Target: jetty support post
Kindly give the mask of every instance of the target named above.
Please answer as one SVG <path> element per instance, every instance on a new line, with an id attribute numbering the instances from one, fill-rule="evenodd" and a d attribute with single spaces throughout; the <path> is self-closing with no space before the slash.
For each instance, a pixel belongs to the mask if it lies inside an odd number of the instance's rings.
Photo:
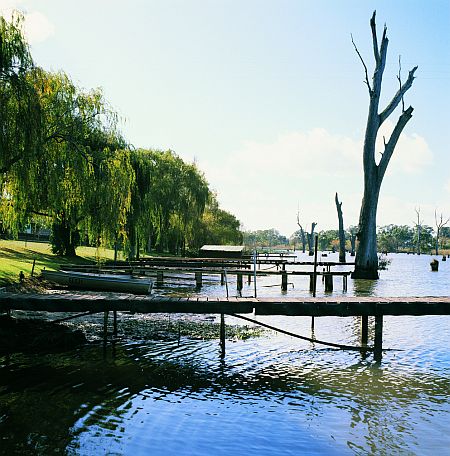
<path id="1" fill-rule="evenodd" d="M 221 313 L 220 322 L 220 354 L 221 358 L 224 358 L 225 356 L 225 318 L 224 313 Z"/>
<path id="2" fill-rule="evenodd" d="M 164 276 L 163 271 L 157 271 L 157 276 L 156 285 L 157 287 L 161 287 L 163 286 Z"/>
<path id="3" fill-rule="evenodd" d="M 374 360 L 377 362 L 381 362 L 382 358 L 382 342 L 383 320 L 383 316 L 381 315 L 376 315 L 375 318 L 375 327 L 374 350 Z"/>
<path id="4" fill-rule="evenodd" d="M 117 312 L 115 309 L 113 312 L 113 334 L 116 338 L 118 332 L 117 327 Z"/>
<path id="5" fill-rule="evenodd" d="M 318 240 L 318 236 L 316 233 L 315 237 L 314 246 L 314 261 L 313 282 L 313 295 L 314 299 L 316 297 L 317 275 L 317 260 Z M 315 325 L 314 316 L 313 316 L 311 320 L 311 330 L 314 330 Z"/>
<path id="6" fill-rule="evenodd" d="M 325 292 L 332 292 L 333 290 L 333 275 L 330 273 L 325 273 L 324 276 L 325 288 Z"/>
<path id="7" fill-rule="evenodd" d="M 361 344 L 362 346 L 366 346 L 368 343 L 368 316 L 366 315 L 362 315 L 361 318 Z"/>
<path id="8" fill-rule="evenodd" d="M 195 274 L 196 288 L 199 289 L 202 287 L 202 272 L 200 271 L 196 271 Z"/>
<path id="9" fill-rule="evenodd" d="M 105 346 L 107 342 L 108 330 L 108 321 L 109 311 L 104 311 L 103 337 L 103 342 Z"/>
<path id="10" fill-rule="evenodd" d="M 343 277 L 343 292 L 347 292 L 348 286 L 348 278 L 346 274 L 344 274 Z"/>
<path id="11" fill-rule="evenodd" d="M 288 276 L 286 271 L 285 264 L 283 264 L 282 267 L 282 278 L 281 287 L 282 291 L 287 291 L 288 285 Z"/>
<path id="12" fill-rule="evenodd" d="M 240 291 L 243 289 L 243 277 L 242 273 L 237 272 L 237 290 Z"/>
<path id="13" fill-rule="evenodd" d="M 223 271 L 220 275 L 221 277 L 221 285 L 223 286 L 225 283 L 225 275 Z"/>

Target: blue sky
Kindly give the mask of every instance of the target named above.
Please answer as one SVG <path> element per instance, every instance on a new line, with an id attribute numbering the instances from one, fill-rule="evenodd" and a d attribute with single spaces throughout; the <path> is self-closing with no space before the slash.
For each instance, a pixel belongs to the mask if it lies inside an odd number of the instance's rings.
<path id="1" fill-rule="evenodd" d="M 27 15 L 26 27 L 35 61 L 48 70 L 65 70 L 82 88 L 102 87 L 106 97 L 123 118 L 123 133 L 134 146 L 174 150 L 187 161 L 195 160 L 218 195 L 221 205 L 239 218 L 246 229 L 276 228 L 287 236 L 296 230 L 297 207 L 304 226 L 317 221 L 317 230 L 337 228 L 334 194 L 337 190 L 343 203 L 345 226 L 357 224 L 362 193 L 362 146 L 368 103 L 363 68 L 351 44 L 351 32 L 370 70 L 373 66 L 369 20 L 376 8 L 379 37 L 384 23 L 388 26 L 389 48 L 383 88 L 383 104 L 387 102 L 397 89 L 398 58 L 400 53 L 404 78 L 411 67 L 418 65 L 417 78 L 404 101 L 415 108 L 413 117 L 406 127 L 382 186 L 377 224 L 412 224 L 419 206 L 425 223 L 433 226 L 435 209 L 450 217 L 450 4 L 447 0 L 346 1 L 236 0 L 79 0 L 75 2 L 52 0 L 0 0 L 0 8 L 4 13 L 13 8 L 23 9 Z M 396 111 L 391 117 L 391 129 L 400 113 Z"/>

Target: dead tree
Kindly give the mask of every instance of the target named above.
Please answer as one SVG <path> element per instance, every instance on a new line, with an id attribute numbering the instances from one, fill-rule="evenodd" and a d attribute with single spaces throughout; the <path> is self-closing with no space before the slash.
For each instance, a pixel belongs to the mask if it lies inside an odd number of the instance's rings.
<path id="1" fill-rule="evenodd" d="M 420 219 L 420 207 L 417 209 L 416 207 L 415 210 L 417 217 L 417 222 L 414 222 L 416 227 L 417 233 L 417 252 L 416 252 L 419 256 L 421 253 L 421 231 L 423 220 Z"/>
<path id="2" fill-rule="evenodd" d="M 309 233 L 307 233 L 308 242 L 308 246 L 309 254 L 311 257 L 314 253 L 314 231 L 317 224 L 316 222 L 312 222 L 311 228 L 311 232 Z"/>
<path id="3" fill-rule="evenodd" d="M 299 226 L 301 235 L 302 248 L 302 252 L 305 253 L 306 247 L 306 238 L 305 233 L 300 222 L 299 216 L 299 212 L 297 212 L 297 225 Z"/>
<path id="4" fill-rule="evenodd" d="M 336 191 L 335 198 L 335 202 L 337 210 L 338 215 L 339 229 L 339 262 L 344 263 L 345 263 L 346 259 L 345 240 L 345 235 L 343 219 L 342 206 L 342 202 L 339 202 L 337 193 Z"/>
<path id="5" fill-rule="evenodd" d="M 358 230 L 358 228 L 354 226 L 352 226 L 348 228 L 348 232 L 350 236 L 351 250 L 351 256 L 355 256 L 356 237 Z"/>
<path id="6" fill-rule="evenodd" d="M 356 52 L 362 63 L 365 71 L 365 83 L 368 89 L 370 101 L 363 150 L 364 190 L 360 213 L 359 224 L 357 236 L 359 244 L 355 260 L 355 269 L 351 277 L 355 278 L 378 279 L 378 271 L 377 242 L 376 233 L 376 219 L 378 202 L 381 184 L 390 160 L 401 133 L 412 116 L 413 108 L 409 106 L 405 111 L 404 102 L 404 96 L 413 84 L 414 76 L 417 66 L 411 70 L 405 83 L 401 82 L 401 67 L 397 76 L 399 83 L 399 89 L 383 111 L 379 112 L 379 106 L 383 74 L 385 68 L 388 42 L 386 25 L 384 28 L 380 45 L 378 43 L 375 19 L 376 12 L 374 12 L 370 22 L 372 37 L 375 66 L 371 84 L 369 80 L 367 67 L 352 38 L 352 42 Z M 375 152 L 376 140 L 380 127 L 401 102 L 402 112 L 387 142 L 384 139 L 384 149 L 381 153 L 381 158 L 378 164 L 376 163 Z"/>
<path id="7" fill-rule="evenodd" d="M 438 219 L 437 212 L 435 209 L 435 213 L 436 233 L 436 255 L 439 255 L 439 241 L 440 233 L 442 228 L 447 225 L 447 224 L 450 220 L 450 218 L 447 218 L 444 222 L 443 218 L 443 214 L 441 212 L 440 217 Z"/>

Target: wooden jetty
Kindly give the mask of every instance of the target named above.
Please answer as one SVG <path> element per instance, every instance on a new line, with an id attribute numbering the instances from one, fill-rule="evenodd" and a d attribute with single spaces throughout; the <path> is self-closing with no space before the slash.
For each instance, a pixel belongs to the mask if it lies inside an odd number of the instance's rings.
<path id="1" fill-rule="evenodd" d="M 75 294 L 71 293 L 31 294 L 23 294 L 3 292 L 0 296 L 0 311 L 22 310 L 29 311 L 66 312 L 105 312 L 105 329 L 107 322 L 107 313 L 113 310 L 116 329 L 116 315 L 117 311 L 140 313 L 183 313 L 206 314 L 239 314 L 305 316 L 317 317 L 322 316 L 337 316 L 342 317 L 357 316 L 361 317 L 361 349 L 367 348 L 368 336 L 368 316 L 375 316 L 374 359 L 380 361 L 382 354 L 382 339 L 383 317 L 387 315 L 405 316 L 434 315 L 450 315 L 450 297 L 361 297 L 289 298 L 213 298 L 207 297 L 177 298 L 154 296 L 142 296 L 108 293 Z M 221 346 L 224 346 L 225 338 L 221 330 Z"/>
<path id="2" fill-rule="evenodd" d="M 69 271 L 81 271 L 95 273 L 124 273 L 144 275 L 155 277 L 157 287 L 163 286 L 166 274 L 190 274 L 194 277 L 197 288 L 201 288 L 203 283 L 203 275 L 220 276 L 221 285 L 225 284 L 225 274 L 236 276 L 236 287 L 239 292 L 243 289 L 243 277 L 247 276 L 248 284 L 258 276 L 281 276 L 281 291 L 288 291 L 288 276 L 309 276 L 309 288 L 312 292 L 316 287 L 317 276 L 323 276 L 326 292 L 333 292 L 333 280 L 335 276 L 342 277 L 342 290 L 347 292 L 349 271 L 332 271 L 331 267 L 353 265 L 355 263 L 344 263 L 328 261 L 318 261 L 314 262 L 308 261 L 289 261 L 285 259 L 257 259 L 251 260 L 227 258 L 184 258 L 162 257 L 150 257 L 137 261 L 127 262 L 123 261 L 106 263 L 101 265 L 61 265 L 62 269 Z M 301 266 L 314 266 L 314 271 L 301 271 L 294 268 Z M 261 265 L 268 265 L 276 267 L 276 270 L 261 270 Z M 317 267 L 321 267 L 324 271 L 316 271 Z"/>

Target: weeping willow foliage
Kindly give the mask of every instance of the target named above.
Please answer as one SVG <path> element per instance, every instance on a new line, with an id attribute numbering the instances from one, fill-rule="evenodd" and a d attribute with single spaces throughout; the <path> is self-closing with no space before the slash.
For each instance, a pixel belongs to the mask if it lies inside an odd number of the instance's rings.
<path id="1" fill-rule="evenodd" d="M 131 150 L 119 132 L 117 115 L 104 98 L 101 89 L 80 90 L 64 72 L 53 73 L 34 66 L 27 44 L 22 35 L 22 16 L 16 16 L 10 23 L 0 17 L 0 225 L 14 234 L 31 221 L 52 227 L 52 245 L 55 253 L 72 256 L 81 241 L 95 246 L 116 244 L 121 241 L 129 258 L 138 257 L 140 251 L 153 249 L 178 253 L 198 249 L 206 239 L 219 243 L 241 240 L 238 221 L 232 215 L 220 210 L 204 176 L 194 164 L 185 162 L 173 151 L 143 150 Z"/>
<path id="2" fill-rule="evenodd" d="M 14 164 L 20 160 L 28 160 L 35 156 L 39 147 L 41 128 L 41 109 L 33 78 L 33 70 L 34 66 L 28 45 L 24 39 L 22 29 L 23 17 L 19 14 L 15 14 L 10 23 L 0 16 L 0 155 L 0 180 L 9 171 Z"/>
<path id="3" fill-rule="evenodd" d="M 127 223 L 127 251 L 131 258 L 138 256 L 140 246 L 144 246 L 147 251 L 152 247 L 161 252 L 166 251 L 174 253 L 181 253 L 191 246 L 193 237 L 193 230 L 196 222 L 203 214 L 210 192 L 206 179 L 194 164 L 186 163 L 172 151 L 144 150 L 140 149 L 132 152 L 132 164 L 135 174 L 135 184 L 132 191 L 131 202 L 131 208 Z"/>

